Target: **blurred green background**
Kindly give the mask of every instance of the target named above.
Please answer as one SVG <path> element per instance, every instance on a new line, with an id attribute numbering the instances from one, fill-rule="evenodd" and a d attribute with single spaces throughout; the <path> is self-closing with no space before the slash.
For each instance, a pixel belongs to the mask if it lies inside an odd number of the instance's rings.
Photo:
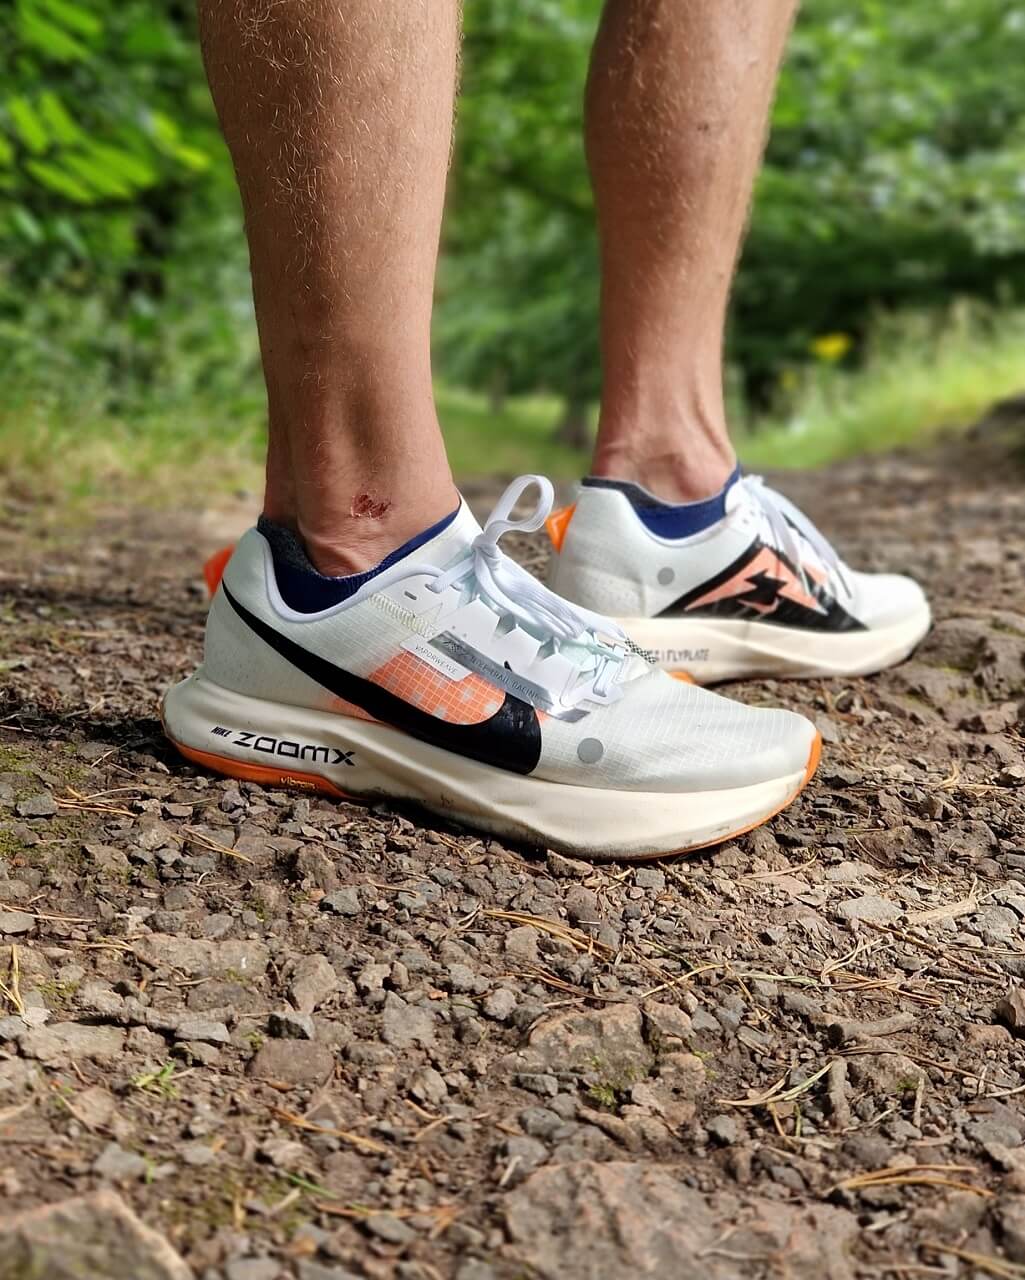
<path id="1" fill-rule="evenodd" d="M 732 415 L 744 457 L 757 465 L 810 465 L 855 452 L 928 439 L 940 428 L 968 423 L 993 400 L 1025 388 L 1025 5 L 1000 0 L 807 0 L 790 45 L 732 310 L 728 379 Z M 31 492 L 41 484 L 86 492 L 127 482 L 156 490 L 173 474 L 198 486 L 248 484 L 258 462 L 264 413 L 237 198 L 203 79 L 191 0 L 5 0 L 0 7 L 0 478 Z M 458 473 L 544 468 L 563 477 L 580 473 L 598 389 L 596 246 L 580 136 L 582 87 L 601 0 L 466 0 L 463 88 L 438 296 L 435 338 L 440 410 Z"/>

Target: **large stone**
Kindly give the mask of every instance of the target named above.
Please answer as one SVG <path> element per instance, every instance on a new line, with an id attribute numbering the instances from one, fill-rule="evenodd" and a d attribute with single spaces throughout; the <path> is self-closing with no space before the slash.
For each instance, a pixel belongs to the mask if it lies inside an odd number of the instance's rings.
<path id="1" fill-rule="evenodd" d="M 144 963 L 154 968 L 164 967 L 178 969 L 190 977 L 207 978 L 237 977 L 244 980 L 262 975 L 266 970 L 269 960 L 268 948 L 262 942 L 246 940 L 218 942 L 157 933 L 141 937 L 134 944 L 135 955 Z"/>
<path id="2" fill-rule="evenodd" d="M 597 1011 L 571 1011 L 543 1022 L 534 1029 L 528 1040 L 528 1055 L 549 1071 L 597 1075 L 619 1084 L 631 1083 L 648 1072 L 653 1062 L 653 1056 L 642 1035 L 642 1015 L 637 1005 L 624 1003 L 609 1005 Z"/>
<path id="3" fill-rule="evenodd" d="M 335 1065 L 334 1053 L 325 1046 L 310 1041 L 274 1039 L 267 1042 L 259 1049 L 250 1066 L 250 1074 L 259 1079 L 296 1086 L 322 1084 L 331 1076 Z"/>
<path id="4" fill-rule="evenodd" d="M 311 1013 L 338 990 L 339 985 L 337 973 L 325 956 L 317 954 L 302 957 L 296 964 L 292 975 L 289 991 L 296 1008 L 303 1013 Z"/>
<path id="5" fill-rule="evenodd" d="M 428 1048 L 433 1046 L 435 1038 L 434 1018 L 430 1010 L 422 1006 L 408 1004 L 393 992 L 389 992 L 385 999 L 381 1038 L 387 1044 L 397 1048 L 405 1048 L 418 1044 Z"/>
<path id="6" fill-rule="evenodd" d="M 605 1277 L 655 1278 L 700 1276 L 704 1280 L 753 1280 L 784 1264 L 788 1280 L 853 1280 L 854 1271 L 847 1252 L 858 1226 L 849 1212 L 820 1205 L 802 1207 L 761 1199 L 740 1200 L 728 1194 L 709 1198 L 678 1180 L 666 1167 L 622 1162 L 598 1163 L 588 1161 L 536 1170 L 506 1200 L 506 1224 L 521 1261 L 534 1269 L 540 1280 L 598 1280 Z"/>
<path id="7" fill-rule="evenodd" d="M 122 1028 L 76 1023 L 59 1023 L 35 1028 L 25 1033 L 20 1040 L 21 1052 L 46 1064 L 65 1065 L 71 1060 L 90 1059 L 99 1062 L 111 1061 L 119 1057 L 124 1048 L 127 1032 Z"/>
<path id="8" fill-rule="evenodd" d="M 49 1280 L 192 1280 L 191 1270 L 163 1237 L 142 1223 L 115 1192 L 100 1191 L 0 1219 L 0 1280 L 25 1280 L 29 1277 L 44 1277 Z"/>

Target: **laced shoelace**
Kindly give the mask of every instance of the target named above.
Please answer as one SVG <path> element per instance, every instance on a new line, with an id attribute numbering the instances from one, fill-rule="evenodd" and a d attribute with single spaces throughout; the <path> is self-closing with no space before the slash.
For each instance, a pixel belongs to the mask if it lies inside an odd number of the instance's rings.
<path id="1" fill-rule="evenodd" d="M 814 585 L 803 563 L 802 538 L 810 546 L 831 580 L 836 580 L 849 598 L 853 593 L 853 588 L 847 577 L 845 567 L 834 548 L 809 519 L 790 500 L 767 484 L 761 475 L 742 476 L 739 482 L 765 519 L 771 533 L 774 545 L 783 552 L 805 580 L 805 586 Z"/>
<path id="2" fill-rule="evenodd" d="M 439 595 L 452 586 L 460 586 L 489 602 L 494 611 L 511 616 L 542 641 L 551 641 L 556 651 L 563 642 L 572 642 L 588 650 L 593 662 L 581 672 L 585 680 L 563 695 L 562 702 L 570 707 L 592 694 L 611 701 L 621 695 L 615 680 L 623 662 L 633 655 L 625 631 L 612 619 L 571 604 L 558 596 L 502 552 L 498 542 L 508 532 L 532 533 L 540 529 L 552 508 L 555 495 L 551 482 L 543 476 L 525 475 L 509 484 L 481 532 L 472 542 L 466 557 L 445 570 L 427 564 L 401 565 L 379 577 L 375 585 L 378 589 L 390 579 L 425 574 L 435 579 L 427 587 Z M 540 491 L 537 505 L 531 513 L 519 520 L 511 518 L 513 509 L 532 485 Z"/>

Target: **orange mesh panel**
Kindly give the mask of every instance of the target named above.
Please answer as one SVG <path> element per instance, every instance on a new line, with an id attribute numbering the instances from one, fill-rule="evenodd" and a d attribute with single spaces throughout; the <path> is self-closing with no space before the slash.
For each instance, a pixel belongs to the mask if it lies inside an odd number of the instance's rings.
<path id="1" fill-rule="evenodd" d="M 504 693 L 479 676 L 471 673 L 459 681 L 453 681 L 411 653 L 403 651 L 372 673 L 370 679 L 403 700 L 440 719 L 459 724 L 473 724 L 483 722 L 497 713 L 504 703 Z"/>

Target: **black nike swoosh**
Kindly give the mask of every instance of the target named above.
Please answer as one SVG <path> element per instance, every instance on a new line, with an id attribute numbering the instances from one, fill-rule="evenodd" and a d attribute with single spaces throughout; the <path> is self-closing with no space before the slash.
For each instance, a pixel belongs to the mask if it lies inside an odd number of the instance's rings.
<path id="1" fill-rule="evenodd" d="M 475 724 L 457 724 L 440 719 L 412 705 L 371 681 L 353 674 L 295 643 L 275 630 L 243 606 L 222 581 L 221 588 L 230 605 L 251 630 L 293 665 L 334 695 L 360 708 L 375 718 L 432 745 L 507 771 L 529 774 L 537 767 L 541 751 L 541 728 L 535 708 L 506 692 L 503 705 L 491 718 Z"/>

